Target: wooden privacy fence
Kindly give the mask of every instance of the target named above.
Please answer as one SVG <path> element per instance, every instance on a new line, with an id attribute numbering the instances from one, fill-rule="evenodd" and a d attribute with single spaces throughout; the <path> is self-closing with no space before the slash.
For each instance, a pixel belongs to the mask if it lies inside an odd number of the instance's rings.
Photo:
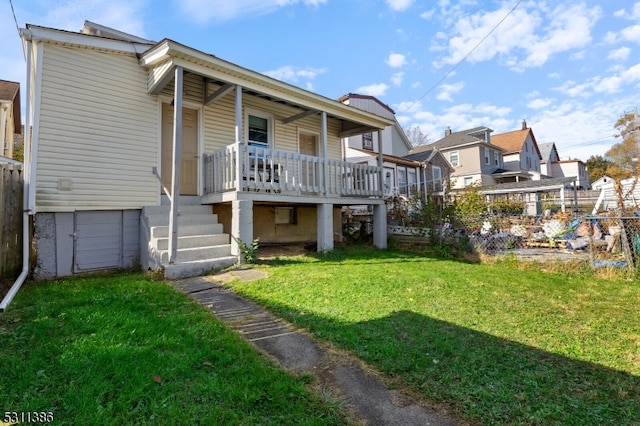
<path id="1" fill-rule="evenodd" d="M 0 279 L 9 279 L 16 278 L 22 269 L 22 243 L 23 183 L 23 175 L 22 171 L 8 165 L 0 165 L 1 178 L 0 185 Z"/>

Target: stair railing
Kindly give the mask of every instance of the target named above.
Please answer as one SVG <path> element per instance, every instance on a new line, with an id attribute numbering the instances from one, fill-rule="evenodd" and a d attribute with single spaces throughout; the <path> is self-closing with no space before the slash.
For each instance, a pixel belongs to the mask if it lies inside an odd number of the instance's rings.
<path id="1" fill-rule="evenodd" d="M 156 177 L 160 184 L 163 191 L 167 196 L 168 197 L 170 202 L 172 201 L 172 197 L 169 190 L 164 184 L 159 174 L 158 175 L 157 167 L 152 167 L 152 171 L 153 173 Z"/>

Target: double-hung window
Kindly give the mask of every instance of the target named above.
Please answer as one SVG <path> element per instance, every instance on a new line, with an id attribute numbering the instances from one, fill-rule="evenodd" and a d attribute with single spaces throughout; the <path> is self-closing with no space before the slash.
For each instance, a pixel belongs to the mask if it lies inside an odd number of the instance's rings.
<path id="1" fill-rule="evenodd" d="M 248 117 L 248 145 L 264 148 L 268 148 L 270 140 L 270 123 L 268 117 L 249 114 Z"/>
<path id="2" fill-rule="evenodd" d="M 442 179 L 441 168 L 437 166 L 432 166 L 433 189 L 431 189 L 435 192 L 438 192 L 442 190 Z"/>
<path id="3" fill-rule="evenodd" d="M 459 154 L 457 150 L 455 151 L 451 151 L 449 154 L 449 161 L 452 166 L 454 166 L 454 167 L 459 165 Z"/>
<path id="4" fill-rule="evenodd" d="M 373 148 L 373 135 L 371 132 L 367 132 L 362 135 L 363 141 L 363 149 L 372 150 Z"/>

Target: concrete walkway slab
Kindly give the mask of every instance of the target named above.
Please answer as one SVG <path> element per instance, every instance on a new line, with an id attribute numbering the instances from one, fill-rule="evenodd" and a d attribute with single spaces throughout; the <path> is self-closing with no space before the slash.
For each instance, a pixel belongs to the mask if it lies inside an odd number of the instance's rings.
<path id="1" fill-rule="evenodd" d="M 433 426 L 455 425 L 454 421 L 439 414 L 408 395 L 388 390 L 376 375 L 364 367 L 361 362 L 343 354 L 336 354 L 318 344 L 309 336 L 297 330 L 290 324 L 274 316 L 261 307 L 224 287 L 223 283 L 236 279 L 252 280 L 265 277 L 266 273 L 249 269 L 240 269 L 213 276 L 189 278 L 170 282 L 171 284 L 209 309 L 214 315 L 233 329 L 258 349 L 273 359 L 285 369 L 293 373 L 307 373 L 316 377 L 319 386 L 344 401 L 358 421 L 366 425 Z"/>

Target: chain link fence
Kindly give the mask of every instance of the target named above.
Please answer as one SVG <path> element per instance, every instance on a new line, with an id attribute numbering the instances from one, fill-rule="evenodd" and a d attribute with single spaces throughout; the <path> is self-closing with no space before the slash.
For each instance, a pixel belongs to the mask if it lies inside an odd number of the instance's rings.
<path id="1" fill-rule="evenodd" d="M 552 217 L 534 217 L 503 215 L 485 215 L 474 217 L 456 218 L 455 223 L 450 223 L 445 220 L 442 225 L 436 228 L 428 228 L 397 226 L 389 226 L 389 232 L 400 244 L 417 246 L 447 247 L 489 256 L 515 255 L 520 260 L 547 262 L 560 262 L 570 260 L 582 261 L 596 267 L 628 268 L 635 272 L 640 265 L 640 217 L 636 216 L 627 217 L 600 215 L 575 216 L 566 212 Z"/>

